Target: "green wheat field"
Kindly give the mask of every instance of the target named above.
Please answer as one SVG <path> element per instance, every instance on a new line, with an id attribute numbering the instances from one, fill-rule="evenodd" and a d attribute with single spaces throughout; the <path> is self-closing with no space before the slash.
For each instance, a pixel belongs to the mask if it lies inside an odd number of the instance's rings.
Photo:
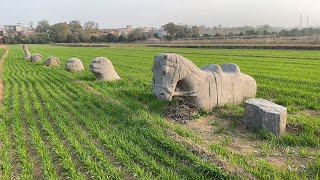
<path id="1" fill-rule="evenodd" d="M 22 45 L 9 46 L 9 55 L 3 60 L 2 73 L 4 95 L 0 113 L 0 179 L 193 179 L 319 179 L 320 167 L 320 51 L 251 50 L 223 49 L 201 49 L 134 47 L 124 46 L 99 48 L 67 47 L 44 45 L 30 45 L 29 50 L 33 53 L 40 53 L 44 59 L 50 56 L 57 56 L 61 61 L 61 67 L 46 67 L 41 63 L 32 63 L 23 60 Z M 151 85 L 153 57 L 160 52 L 173 52 L 178 53 L 191 60 L 199 67 L 208 64 L 237 63 L 240 67 L 241 71 L 255 78 L 258 86 L 257 97 L 266 99 L 287 107 L 288 111 L 287 133 L 279 138 L 264 132 L 252 132 L 241 127 L 243 106 L 228 106 L 217 108 L 207 113 L 203 112 L 196 114 L 194 120 L 188 125 L 177 123 L 164 117 L 164 109 L 174 102 L 161 102 L 151 95 Z M 92 59 L 99 56 L 109 57 L 122 80 L 113 82 L 96 81 L 88 67 Z M 64 63 L 71 57 L 81 58 L 86 71 L 75 73 L 64 71 Z M 203 121 L 203 126 L 196 125 Z M 5 52 L 1 49 L 0 56 Z"/>

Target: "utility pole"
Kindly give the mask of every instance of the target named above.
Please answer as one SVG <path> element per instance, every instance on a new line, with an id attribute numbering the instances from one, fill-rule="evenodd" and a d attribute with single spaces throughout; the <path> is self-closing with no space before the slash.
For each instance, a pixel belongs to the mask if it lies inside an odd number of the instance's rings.
<path id="1" fill-rule="evenodd" d="M 309 16 L 307 16 L 307 27 L 309 27 Z"/>

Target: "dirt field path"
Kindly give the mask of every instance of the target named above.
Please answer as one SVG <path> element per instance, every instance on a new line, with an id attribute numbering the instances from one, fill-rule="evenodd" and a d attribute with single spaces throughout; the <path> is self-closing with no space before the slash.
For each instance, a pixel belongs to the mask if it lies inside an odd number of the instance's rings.
<path id="1" fill-rule="evenodd" d="M 0 104 L 2 104 L 3 96 L 3 87 L 2 72 L 2 66 L 3 62 L 8 55 L 9 53 L 9 48 L 7 46 L 1 45 L 0 44 L 0 49 L 5 49 L 5 51 L 3 55 L 2 56 L 1 58 L 0 56 Z"/>

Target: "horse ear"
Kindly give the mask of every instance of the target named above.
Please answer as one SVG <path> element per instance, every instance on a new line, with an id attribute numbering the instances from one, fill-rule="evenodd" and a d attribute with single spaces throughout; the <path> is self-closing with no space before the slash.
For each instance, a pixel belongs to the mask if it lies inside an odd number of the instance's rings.
<path id="1" fill-rule="evenodd" d="M 168 60 L 168 55 L 166 53 L 163 57 L 164 60 Z"/>

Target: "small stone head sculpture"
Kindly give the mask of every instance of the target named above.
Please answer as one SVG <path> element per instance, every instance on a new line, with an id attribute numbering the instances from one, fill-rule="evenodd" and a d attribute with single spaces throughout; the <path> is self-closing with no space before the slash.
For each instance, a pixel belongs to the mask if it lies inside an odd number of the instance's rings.
<path id="1" fill-rule="evenodd" d="M 80 59 L 76 58 L 71 58 L 66 62 L 65 67 L 65 69 L 68 71 L 72 72 L 83 71 L 84 69 L 83 65 Z"/>
<path id="2" fill-rule="evenodd" d="M 31 62 L 38 62 L 42 60 L 42 56 L 40 54 L 36 53 L 32 55 L 31 56 L 30 58 Z"/>
<path id="3" fill-rule="evenodd" d="M 47 58 L 44 63 L 44 65 L 49 66 L 60 66 L 60 60 L 56 57 L 50 56 L 52 57 Z"/>
<path id="4" fill-rule="evenodd" d="M 97 80 L 104 80 L 108 81 L 119 80 L 120 78 L 116 71 L 115 70 L 110 60 L 104 57 L 98 57 L 94 59 L 93 58 L 92 62 L 89 67 L 91 72 L 95 75 Z"/>
<path id="5" fill-rule="evenodd" d="M 23 44 L 23 49 L 24 51 L 28 50 L 28 48 L 27 44 Z"/>

